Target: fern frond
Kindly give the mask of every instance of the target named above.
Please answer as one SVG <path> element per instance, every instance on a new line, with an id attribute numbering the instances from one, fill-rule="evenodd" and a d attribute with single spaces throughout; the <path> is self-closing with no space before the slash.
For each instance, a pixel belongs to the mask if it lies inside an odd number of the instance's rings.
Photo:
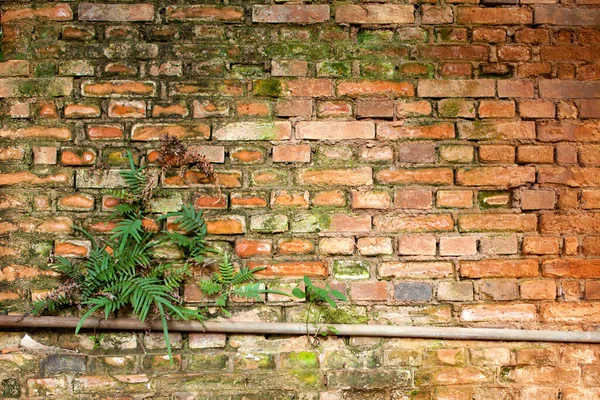
<path id="1" fill-rule="evenodd" d="M 265 267 L 259 267 L 251 270 L 243 266 L 234 276 L 231 281 L 231 285 L 237 285 L 254 282 L 256 281 L 254 274 L 257 271 L 265 269 Z"/>
<path id="2" fill-rule="evenodd" d="M 229 257 L 226 252 L 223 257 L 222 261 L 219 266 L 219 271 L 216 279 L 220 282 L 228 285 L 232 283 L 234 276 L 235 272 L 233 264 L 230 262 Z"/>
<path id="3" fill-rule="evenodd" d="M 113 228 L 111 238 L 113 240 L 119 240 L 119 248 L 118 250 L 122 253 L 130 237 L 137 241 L 138 243 L 142 241 L 142 236 L 144 232 L 142 226 L 142 221 L 139 219 L 126 219 L 121 221 Z"/>
<path id="4" fill-rule="evenodd" d="M 170 217 L 179 217 L 173 221 L 178 225 L 179 229 L 186 232 L 194 232 L 198 230 L 205 224 L 202 215 L 202 210 L 196 211 L 192 206 L 188 206 L 184 205 L 182 208 L 182 211 L 178 212 L 169 213 L 162 216 L 158 219 L 164 219 Z"/>
<path id="5" fill-rule="evenodd" d="M 199 286 L 201 290 L 210 296 L 214 295 L 222 291 L 224 286 L 219 283 L 212 280 L 206 279 L 208 280 L 203 280 L 199 282 Z"/>
<path id="6" fill-rule="evenodd" d="M 253 300 L 258 302 L 262 301 L 260 287 L 260 282 L 254 282 L 256 283 L 247 284 L 233 288 L 233 294 L 238 297 L 246 299 Z"/>

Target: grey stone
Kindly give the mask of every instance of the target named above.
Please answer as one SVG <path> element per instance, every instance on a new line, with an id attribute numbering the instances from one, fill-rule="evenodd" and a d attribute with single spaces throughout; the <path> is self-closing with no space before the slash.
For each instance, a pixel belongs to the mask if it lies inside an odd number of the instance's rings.
<path id="1" fill-rule="evenodd" d="M 432 297 L 432 287 L 430 284 L 421 282 L 403 282 L 395 285 L 395 299 L 403 301 L 429 301 Z"/>

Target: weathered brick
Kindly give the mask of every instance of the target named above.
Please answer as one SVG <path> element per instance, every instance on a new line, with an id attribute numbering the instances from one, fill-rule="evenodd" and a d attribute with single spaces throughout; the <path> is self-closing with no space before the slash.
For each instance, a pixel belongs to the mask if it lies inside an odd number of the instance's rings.
<path id="1" fill-rule="evenodd" d="M 78 19 L 84 21 L 127 21 L 131 22 L 144 21 L 152 21 L 154 18 L 154 5 L 150 4 L 136 4 L 132 5 L 124 4 L 106 4 L 84 3 L 80 3 L 78 10 Z"/>
<path id="2" fill-rule="evenodd" d="M 412 236 L 404 235 L 399 238 L 398 243 L 398 255 L 436 255 L 436 240 L 435 236 L 424 235 Z"/>
<path id="3" fill-rule="evenodd" d="M 148 81 L 141 81 L 113 80 L 115 81 L 97 82 L 93 82 L 87 81 L 82 83 L 82 95 L 90 97 L 133 97 L 154 96 L 156 92 L 156 83 Z"/>
<path id="4" fill-rule="evenodd" d="M 252 21 L 256 23 L 273 23 L 306 24 L 324 22 L 330 19 L 330 14 L 329 5 L 273 5 L 269 6 L 259 5 L 254 5 L 252 9 Z"/>
<path id="5" fill-rule="evenodd" d="M 445 185 L 452 184 L 454 180 L 454 175 L 452 169 L 442 168 L 428 168 L 410 169 L 406 168 L 404 169 L 385 169 L 381 170 L 375 174 L 375 178 L 379 183 L 400 185 L 418 184 L 441 185 Z"/>
<path id="6" fill-rule="evenodd" d="M 336 7 L 335 22 L 343 24 L 405 24 L 414 22 L 414 7 L 410 5 L 382 4 L 367 4 L 363 5 L 343 5 Z"/>
<path id="7" fill-rule="evenodd" d="M 299 122 L 296 126 L 296 135 L 298 139 L 319 140 L 340 140 L 363 139 L 375 139 L 375 127 L 373 123 L 364 121 L 342 122 L 323 122 Z"/>
<path id="8" fill-rule="evenodd" d="M 525 322 L 530 321 L 535 321 L 537 318 L 537 311 L 535 305 L 531 304 L 483 304 L 479 305 L 476 305 L 464 307 L 460 314 L 461 321 L 470 322 L 493 322 L 497 323 L 515 321 Z"/>
<path id="9" fill-rule="evenodd" d="M 340 96 L 359 97 L 363 96 L 410 97 L 414 96 L 414 87 L 412 83 L 408 82 L 375 81 L 374 81 L 343 81 L 338 83 L 337 87 L 337 91 Z"/>
<path id="10" fill-rule="evenodd" d="M 495 86 L 494 81 L 490 79 L 468 80 L 421 80 L 418 84 L 418 96 L 423 97 L 495 97 Z"/>
<path id="11" fill-rule="evenodd" d="M 337 169 L 333 170 L 313 169 L 300 170 L 298 173 L 298 182 L 301 184 L 306 184 L 319 186 L 330 185 L 356 186 L 371 185 L 372 183 L 372 171 L 370 167 L 358 167 L 360 168 L 348 169 Z"/>
<path id="12" fill-rule="evenodd" d="M 55 21 L 68 21 L 73 19 L 73 14 L 69 4 L 59 3 L 60 4 L 50 5 L 34 8 L 29 8 L 11 9 L 3 11 L 1 22 L 6 23 L 30 19 L 35 19 Z"/>
<path id="13" fill-rule="evenodd" d="M 589 98 L 600 98 L 600 82 L 596 81 L 580 81 L 544 79 L 539 81 L 539 87 L 540 97 L 552 99 L 563 99 L 580 98 L 584 99 Z M 570 55 L 567 59 L 573 59 Z"/>
<path id="14" fill-rule="evenodd" d="M 441 123 L 430 125 L 406 125 L 404 121 L 400 121 L 398 122 L 387 122 L 377 124 L 377 138 L 383 140 L 419 139 L 451 139 L 455 138 L 455 132 L 454 125 L 450 123 Z"/>
<path id="15" fill-rule="evenodd" d="M 464 232 L 526 232 L 535 231 L 537 227 L 537 216 L 532 214 L 470 214 L 466 215 L 460 215 L 458 218 L 459 231 Z"/>
<path id="16" fill-rule="evenodd" d="M 458 185 L 469 186 L 487 186 L 506 187 L 506 188 L 522 186 L 528 183 L 535 182 L 535 168 L 531 167 L 514 166 L 508 167 L 481 167 L 458 169 L 456 176 L 456 181 Z"/>
<path id="17" fill-rule="evenodd" d="M 194 21 L 217 22 L 241 22 L 244 18 L 244 10 L 240 7 L 228 7 L 208 5 L 175 5 L 173 6 L 168 6 L 166 10 L 166 17 L 168 21 Z"/>
<path id="18" fill-rule="evenodd" d="M 472 237 L 440 237 L 440 256 L 464 256 L 473 255 L 477 254 L 477 242 L 476 238 Z"/>
<path id="19" fill-rule="evenodd" d="M 539 24 L 558 25 L 567 26 L 571 25 L 576 26 L 597 26 L 597 22 L 600 17 L 600 12 L 596 9 L 585 9 L 561 7 L 553 5 L 536 5 L 534 9 L 534 23 Z"/>
<path id="20" fill-rule="evenodd" d="M 533 21 L 533 13 L 530 8 L 520 7 L 493 8 L 485 7 L 458 7 L 456 20 L 460 24 L 500 25 L 512 25 L 531 24 Z"/>
<path id="21" fill-rule="evenodd" d="M 426 232 L 449 231 L 453 230 L 454 226 L 454 222 L 452 218 L 449 214 L 419 215 L 412 216 L 408 215 L 397 215 L 391 214 L 389 215 L 378 215 L 374 217 L 374 224 L 375 228 L 383 232 Z"/>
<path id="22" fill-rule="evenodd" d="M 529 259 L 515 260 L 505 259 L 507 260 L 498 259 L 496 260 L 466 261 L 460 261 L 460 275 L 464 277 L 473 278 L 513 278 L 534 277 L 538 276 L 538 263 L 536 259 Z"/>

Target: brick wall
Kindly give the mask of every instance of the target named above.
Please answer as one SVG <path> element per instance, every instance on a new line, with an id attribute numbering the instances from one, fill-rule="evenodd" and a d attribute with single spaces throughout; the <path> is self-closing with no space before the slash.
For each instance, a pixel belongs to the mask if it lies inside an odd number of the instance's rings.
<path id="1" fill-rule="evenodd" d="M 238 264 L 267 267 L 262 274 L 270 288 L 290 288 L 305 274 L 345 292 L 351 300 L 327 320 L 411 325 L 480 326 L 593 330 L 600 321 L 600 212 L 600 10 L 598 0 L 554 1 L 550 0 L 455 0 L 446 2 L 395 3 L 253 4 L 239 0 L 224 4 L 112 3 L 3 1 L 1 5 L 2 59 L 0 66 L 0 310 L 20 313 L 55 286 L 58 278 L 41 269 L 52 255 L 85 258 L 90 244 L 71 229 L 75 223 L 102 235 L 113 226 L 105 222 L 115 204 L 104 189 L 122 186 L 118 170 L 126 167 L 125 154 L 128 149 L 154 173 L 161 136 L 169 133 L 208 157 L 217 171 L 221 195 L 201 171 L 168 171 L 161 176 L 154 206 L 157 212 L 177 210 L 184 203 L 206 210 L 210 240 L 235 254 Z M 297 339 L 280 342 L 263 352 L 260 337 L 221 337 L 215 349 L 195 352 L 192 337 L 184 337 L 178 366 L 161 366 L 161 356 L 141 355 L 153 345 L 98 343 L 99 349 L 81 347 L 89 358 L 63 361 L 87 377 L 73 378 L 47 366 L 55 361 L 23 353 L 0 355 L 2 386 L 17 384 L 24 396 L 44 396 L 45 384 L 78 395 L 88 390 L 165 393 L 170 382 L 153 374 L 163 367 L 182 374 L 176 391 L 231 390 L 232 396 L 271 382 L 268 390 L 295 390 L 301 398 L 344 399 L 342 388 L 370 388 L 372 399 L 600 398 L 597 364 L 598 347 L 518 344 L 446 343 L 413 340 L 373 341 L 328 339 L 308 355 L 292 356 Z M 306 306 L 271 295 L 265 305 L 241 306 L 233 312 L 238 320 L 302 321 Z M 73 336 L 46 333 L 39 336 L 55 347 L 69 348 Z M 182 290 L 190 305 L 205 304 L 192 279 Z M 216 372 L 193 378 L 204 356 Z M 0 343 L 12 343 L 12 334 L 4 334 Z"/>

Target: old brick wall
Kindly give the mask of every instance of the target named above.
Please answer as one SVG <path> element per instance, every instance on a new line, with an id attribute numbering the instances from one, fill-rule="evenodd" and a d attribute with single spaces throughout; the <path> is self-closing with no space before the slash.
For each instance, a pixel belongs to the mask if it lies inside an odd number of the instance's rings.
<path id="1" fill-rule="evenodd" d="M 58 278 L 41 269 L 52 255 L 85 258 L 89 244 L 72 230 L 73 223 L 103 235 L 114 225 L 105 222 L 115 202 L 104 191 L 122 184 L 118 174 L 128 149 L 153 172 L 162 135 L 169 133 L 208 157 L 217 171 L 223 194 L 218 196 L 201 171 L 168 171 L 162 176 L 154 205 L 157 212 L 176 210 L 186 203 L 205 210 L 211 240 L 235 254 L 238 264 L 263 267 L 268 287 L 290 289 L 305 274 L 347 292 L 351 303 L 325 315 L 327 322 L 359 322 L 422 325 L 595 330 L 600 318 L 600 186 L 600 10 L 598 0 L 470 0 L 360 3 L 262 4 L 233 0 L 225 4 L 151 1 L 143 4 L 5 0 L 1 3 L 0 124 L 0 310 L 20 313 L 55 286 Z M 231 398 L 265 388 L 256 398 L 316 398 L 431 399 L 600 399 L 600 346 L 327 338 L 314 349 L 304 338 L 268 340 L 260 337 L 178 335 L 179 350 L 175 365 L 164 364 L 164 350 L 155 339 L 128 334 L 93 337 L 44 332 L 32 335 L 49 346 L 78 349 L 88 356 L 62 352 L 52 357 L 16 351 L 22 334 L 1 334 L 0 376 L 5 396 L 43 396 L 50 394 L 96 398 L 112 391 L 133 395 L 220 391 L 197 398 Z M 306 305 L 271 295 L 265 305 L 239 305 L 233 314 L 237 320 L 303 321 Z M 205 304 L 193 279 L 182 290 L 189 305 Z"/>

